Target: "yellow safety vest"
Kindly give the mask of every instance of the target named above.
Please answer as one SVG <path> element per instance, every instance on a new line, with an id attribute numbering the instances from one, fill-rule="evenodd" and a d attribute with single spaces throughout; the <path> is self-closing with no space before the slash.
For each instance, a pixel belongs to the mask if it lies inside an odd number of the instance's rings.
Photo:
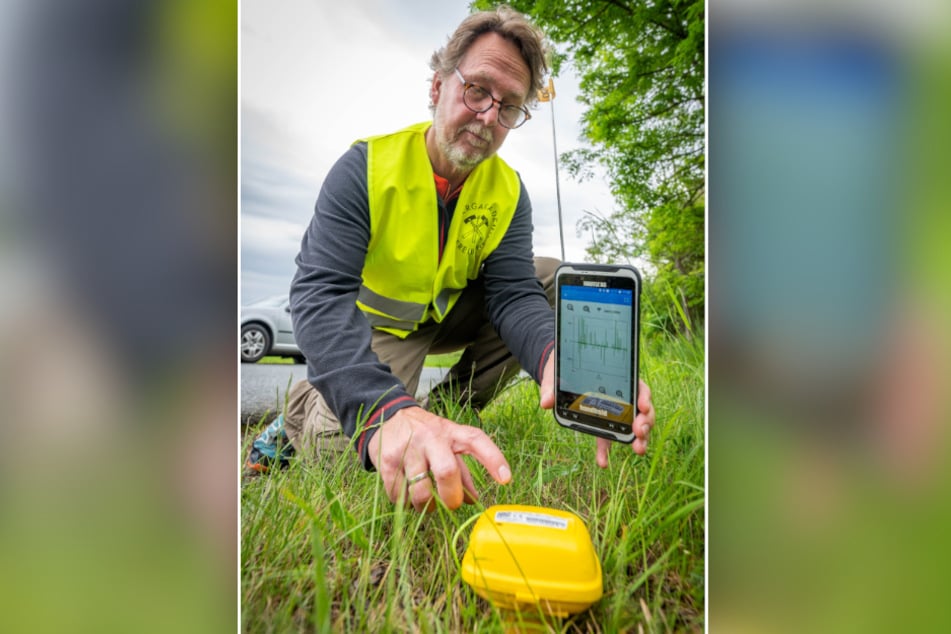
<path id="1" fill-rule="evenodd" d="M 394 133 L 367 139 L 367 174 L 370 220 L 370 237 L 357 304 L 373 327 L 404 338 L 430 318 L 440 323 L 451 310 L 469 281 L 477 278 L 483 261 L 498 247 L 514 216 L 521 186 L 516 172 L 495 155 L 480 163 L 469 175 L 462 188 L 447 234 L 441 261 L 439 257 L 439 238 L 438 203 L 432 168 L 425 144 L 425 133 L 432 123 L 424 122 Z"/>

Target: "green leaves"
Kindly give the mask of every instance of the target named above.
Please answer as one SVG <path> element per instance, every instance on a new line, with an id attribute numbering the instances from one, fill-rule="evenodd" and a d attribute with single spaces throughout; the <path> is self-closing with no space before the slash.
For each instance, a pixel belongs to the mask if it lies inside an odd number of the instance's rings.
<path id="1" fill-rule="evenodd" d="M 685 315 L 689 328 L 698 326 L 704 317 L 703 261 L 704 257 L 704 0 L 658 0 L 650 3 L 634 0 L 594 0 L 582 2 L 569 0 L 513 0 L 508 4 L 530 16 L 572 63 L 581 78 L 581 102 L 588 107 L 582 118 L 584 135 L 594 147 L 567 153 L 562 159 L 572 176 L 582 180 L 591 174 L 591 165 L 600 164 L 607 171 L 618 208 L 606 217 L 588 213 L 577 228 L 591 239 L 587 254 L 595 261 L 629 261 L 635 257 L 646 263 L 647 282 L 673 288 L 654 293 L 661 314 Z M 485 10 L 499 3 L 481 0 L 472 4 Z M 677 306 L 667 304 L 674 296 Z"/>

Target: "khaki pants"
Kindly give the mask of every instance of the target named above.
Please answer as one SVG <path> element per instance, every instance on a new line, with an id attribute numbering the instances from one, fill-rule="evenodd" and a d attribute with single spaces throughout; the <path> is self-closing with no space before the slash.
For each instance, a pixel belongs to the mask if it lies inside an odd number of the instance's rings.
<path id="1" fill-rule="evenodd" d="M 449 371 L 444 379 L 430 390 L 429 403 L 446 397 L 479 411 L 520 371 L 520 366 L 489 322 L 485 308 L 484 288 L 480 277 L 466 289 L 444 322 L 426 324 L 405 339 L 384 332 L 373 330 L 371 347 L 381 361 L 388 365 L 410 394 L 415 395 L 426 356 L 464 350 L 462 357 Z M 351 442 L 342 432 L 340 423 L 317 390 L 305 379 L 294 384 L 289 391 L 285 421 L 286 433 L 299 454 L 309 457 L 328 449 L 339 453 Z M 535 258 L 536 274 L 542 283 L 550 304 L 554 304 L 554 273 L 560 261 L 550 258 Z"/>

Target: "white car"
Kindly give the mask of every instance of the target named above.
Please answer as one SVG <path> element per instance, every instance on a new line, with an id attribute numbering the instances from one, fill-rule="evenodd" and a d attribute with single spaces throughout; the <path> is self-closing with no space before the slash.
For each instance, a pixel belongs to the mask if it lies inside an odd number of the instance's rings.
<path id="1" fill-rule="evenodd" d="M 275 296 L 241 307 L 241 329 L 240 350 L 242 362 L 255 363 L 265 356 L 275 356 L 290 357 L 299 362 L 304 362 L 304 358 L 297 345 L 294 337 L 288 296 Z"/>

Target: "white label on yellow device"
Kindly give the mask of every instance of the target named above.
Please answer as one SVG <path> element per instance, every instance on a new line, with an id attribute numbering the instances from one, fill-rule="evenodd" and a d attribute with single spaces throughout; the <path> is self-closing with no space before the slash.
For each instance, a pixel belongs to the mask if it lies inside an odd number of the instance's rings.
<path id="1" fill-rule="evenodd" d="M 567 530 L 568 526 L 568 521 L 560 517 L 539 513 L 515 511 L 497 511 L 494 518 L 496 523 L 507 523 L 537 526 Z"/>

